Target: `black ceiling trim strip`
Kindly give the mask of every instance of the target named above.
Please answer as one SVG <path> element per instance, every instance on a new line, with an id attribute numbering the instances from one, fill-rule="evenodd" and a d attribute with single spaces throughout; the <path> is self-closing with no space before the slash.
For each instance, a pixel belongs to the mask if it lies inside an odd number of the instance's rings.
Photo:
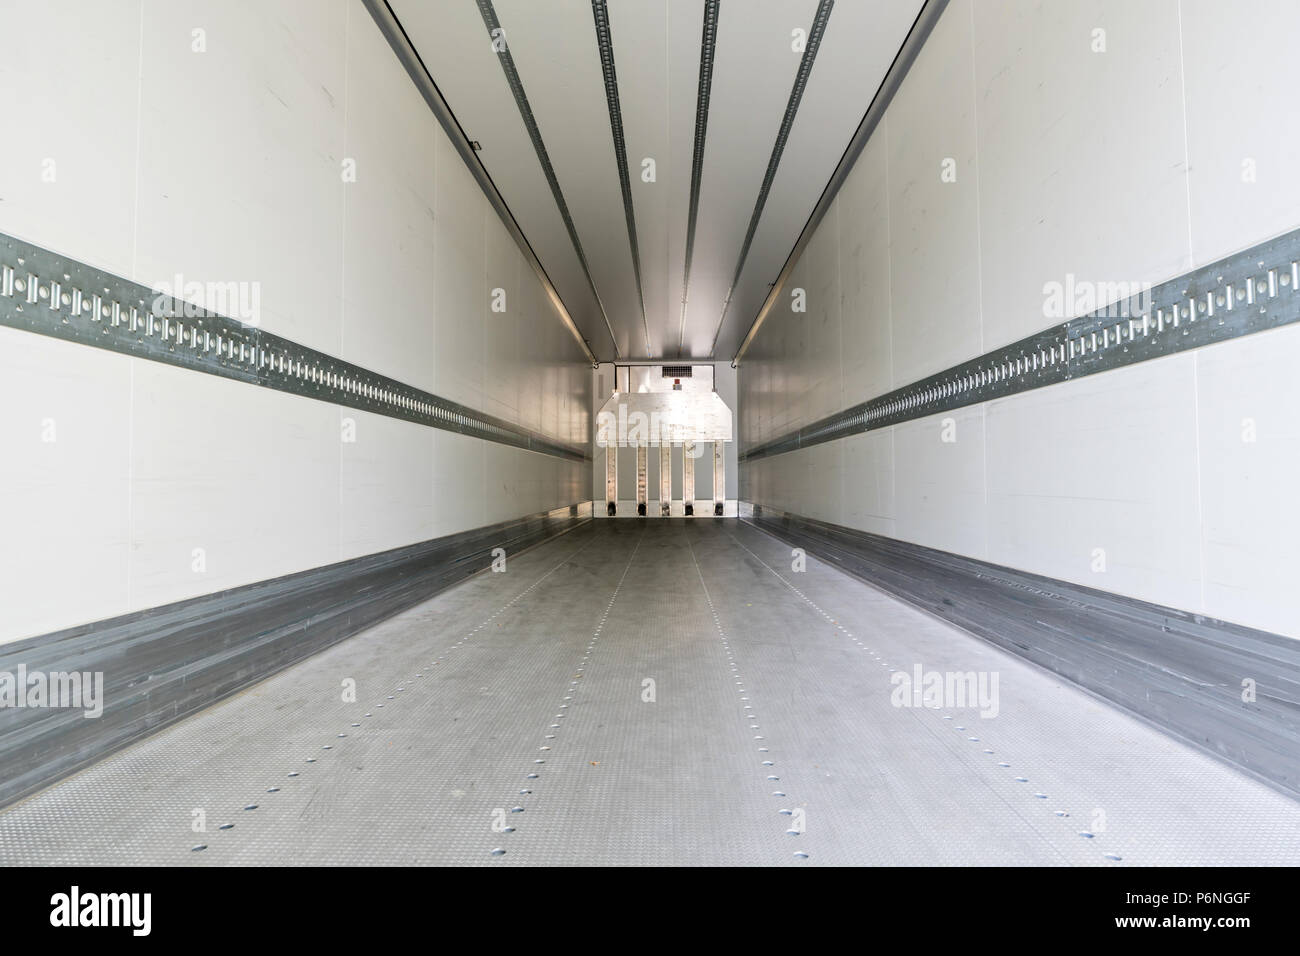
<path id="1" fill-rule="evenodd" d="M 605 0 L 592 0 L 593 17 L 602 69 L 612 137 L 624 208 L 647 354 L 652 354 L 644 297 L 639 249 L 617 79 L 608 13 Z"/>
<path id="2" fill-rule="evenodd" d="M 816 57 L 817 52 L 834 4 L 834 0 L 820 0 L 807 40 L 786 108 L 740 253 L 733 279 L 725 297 L 709 356 L 713 355 L 736 287 L 739 281 L 762 214 Z"/>
<path id="3" fill-rule="evenodd" d="M 698 213 L 702 174 L 720 6 L 720 0 L 708 0 L 704 10 L 701 45 L 700 69 L 698 86 L 691 177 L 679 334 L 678 357 L 682 356 L 692 260 Z"/>
<path id="4" fill-rule="evenodd" d="M 496 53 L 530 139 L 590 288 L 600 310 L 613 344 L 615 359 L 619 356 L 618 343 L 607 312 L 595 284 L 590 268 L 537 123 L 509 49 L 507 38 L 501 49 Z M 491 0 L 476 0 L 489 36 L 494 42 L 504 35 Z"/>

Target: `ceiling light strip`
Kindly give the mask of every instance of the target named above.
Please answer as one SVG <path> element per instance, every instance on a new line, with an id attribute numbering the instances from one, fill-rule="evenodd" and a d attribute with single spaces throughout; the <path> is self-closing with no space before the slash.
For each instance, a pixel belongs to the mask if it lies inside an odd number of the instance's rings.
<path id="1" fill-rule="evenodd" d="M 682 356 L 692 260 L 698 214 L 702 174 L 717 34 L 720 0 L 708 0 L 704 8 L 700 64 L 691 171 L 691 178 L 679 331 L 678 357 Z"/>
<path id="2" fill-rule="evenodd" d="M 713 356 L 735 289 L 738 284 L 762 214 L 816 57 L 817 52 L 834 4 L 834 0 L 820 0 L 795 79 L 740 253 L 733 279 L 725 297 L 709 356 Z"/>
<path id="3" fill-rule="evenodd" d="M 592 0 L 593 16 L 601 63 L 615 156 L 618 171 L 640 308 L 647 355 L 653 352 L 650 341 L 643 289 L 640 258 L 623 126 L 609 19 L 605 0 Z"/>
<path id="4" fill-rule="evenodd" d="M 606 309 L 597 289 L 568 207 L 508 46 L 508 38 L 496 53 L 530 139 L 585 276 L 602 315 L 613 345 L 615 359 L 619 356 L 618 343 Z M 476 0 L 489 36 L 495 43 L 506 34 L 502 30 L 491 0 Z"/>

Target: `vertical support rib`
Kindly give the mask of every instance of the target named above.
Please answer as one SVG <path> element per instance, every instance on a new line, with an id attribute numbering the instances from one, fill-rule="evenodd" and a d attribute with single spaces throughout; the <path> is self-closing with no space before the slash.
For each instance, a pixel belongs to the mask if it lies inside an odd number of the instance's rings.
<path id="1" fill-rule="evenodd" d="M 618 486 L 617 462 L 618 446 L 612 442 L 606 446 L 606 491 L 605 496 L 608 516 L 616 515 Z"/>
<path id="2" fill-rule="evenodd" d="M 694 476 L 695 442 L 688 441 L 683 444 L 683 490 L 684 512 L 687 516 L 693 515 L 694 489 Z"/>
<path id="3" fill-rule="evenodd" d="M 714 514 L 718 516 L 723 515 L 725 502 L 725 443 L 721 441 L 714 441 L 713 446 L 713 492 Z"/>
<path id="4" fill-rule="evenodd" d="M 636 446 L 636 480 L 637 512 L 639 516 L 646 516 L 648 504 L 647 500 L 648 468 L 648 447 L 643 444 Z"/>
<path id="5" fill-rule="evenodd" d="M 666 443 L 660 446 L 660 485 L 659 496 L 661 516 L 668 517 L 671 512 L 671 445 Z"/>

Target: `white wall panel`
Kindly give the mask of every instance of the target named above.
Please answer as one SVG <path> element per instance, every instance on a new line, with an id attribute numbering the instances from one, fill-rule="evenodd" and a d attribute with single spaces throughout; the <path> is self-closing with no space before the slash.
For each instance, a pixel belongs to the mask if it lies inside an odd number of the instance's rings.
<path id="1" fill-rule="evenodd" d="M 879 535 L 897 536 L 894 481 L 893 428 L 855 435 L 836 444 L 843 444 L 843 467 L 841 472 L 842 524 Z"/>
<path id="2" fill-rule="evenodd" d="M 891 232 L 891 310 L 894 375 L 900 384 L 940 370 L 982 352 L 979 301 L 978 179 L 970 11 L 972 0 L 953 0 L 920 52 L 888 111 L 889 221 Z M 945 171 L 956 177 L 946 182 Z"/>
<path id="3" fill-rule="evenodd" d="M 341 449 L 337 504 L 340 527 L 340 560 L 411 544 L 434 536 L 433 501 L 429 491 L 433 481 L 433 446 L 426 427 L 384 416 L 344 409 L 335 411 L 337 417 L 355 420 L 355 440 L 339 444 Z"/>
<path id="4" fill-rule="evenodd" d="M 1180 608 L 1200 607 L 1200 538 L 1197 491 L 1195 355 L 1183 354 L 988 403 L 987 415 L 990 545 L 988 559 L 994 562 Z"/>
<path id="5" fill-rule="evenodd" d="M 842 409 L 1085 311 L 1045 312 L 1046 283 L 1093 283 L 1096 291 L 1153 283 L 1300 225 L 1300 188 L 1288 172 L 1300 145 L 1287 105 L 1295 64 L 1288 42 L 1300 12 L 1284 0 L 1253 0 L 1226 11 L 1210 0 L 956 2 L 949 6 L 797 266 L 789 285 L 806 284 L 838 263 L 840 355 L 809 349 L 807 318 L 775 308 L 740 366 L 740 433 L 747 446 L 779 437 L 800 424 L 818 403 L 803 398 L 839 370 Z M 1300 566 L 1300 512 L 1288 506 L 1300 451 L 1293 369 L 1300 360 L 1300 332 L 1288 328 L 747 464 L 740 482 L 747 500 L 818 518 L 829 510 L 813 472 L 826 467 L 826 448 L 844 448 L 839 507 L 846 525 L 1300 637 L 1293 583 Z M 941 162 L 955 159 L 956 183 L 941 181 Z M 956 442 L 941 442 L 941 422 L 955 420 Z"/>
<path id="6" fill-rule="evenodd" d="M 139 189 L 135 279 L 149 286 L 182 275 L 188 281 L 257 284 L 261 327 L 337 355 L 340 330 L 339 276 L 342 236 L 344 109 L 347 7 L 343 0 L 281 0 L 269 5 L 250 0 L 228 3 L 183 0 L 145 4 L 142 30 L 144 53 L 140 60 Z M 195 52 L 195 30 L 203 30 L 204 52 Z"/>
<path id="7" fill-rule="evenodd" d="M 1295 38 L 1300 31 L 1300 5 L 1290 0 L 1235 0 L 1229 9 L 1213 0 L 1182 0 L 1180 7 L 1184 58 L 1187 65 L 1184 86 L 1190 166 L 1189 196 L 1194 256 L 1197 264 L 1209 262 L 1268 237 L 1294 228 L 1300 220 L 1300 179 L 1295 174 L 1296 158 L 1300 153 L 1300 131 L 1294 121 L 1294 92 L 1296 84 Z"/>
<path id="8" fill-rule="evenodd" d="M 1116 283 L 1158 283 L 1189 268 L 1187 191 L 1177 0 L 1110 0 L 1085 3 L 1038 0 L 1030 3 L 974 3 L 975 88 L 978 92 L 979 173 L 984 350 L 1007 344 L 1079 314 L 1046 309 L 1045 284 L 1090 283 L 1103 290 Z M 1138 133 L 1143 148 L 1128 148 Z"/>
<path id="9" fill-rule="evenodd" d="M 0 327 L 0 401 L 6 411 L 0 418 L 0 500 L 5 502 L 0 549 L 0 638 L 46 632 L 67 622 L 126 612 L 131 504 L 131 359 Z"/>
<path id="10" fill-rule="evenodd" d="M 519 400 L 517 371 L 521 352 L 527 355 L 528 345 L 520 340 L 525 331 L 526 304 L 520 290 L 520 271 L 523 263 L 517 247 L 496 216 L 489 214 L 486 220 L 485 273 L 485 301 L 489 306 L 482 311 L 483 379 L 482 383 L 483 409 L 486 413 L 517 421 Z"/>
<path id="11" fill-rule="evenodd" d="M 809 449 L 799 481 L 798 496 L 806 495 L 812 506 L 808 516 L 824 521 L 839 524 L 844 524 L 842 479 L 844 451 L 843 442 L 822 443 Z"/>
<path id="12" fill-rule="evenodd" d="M 901 538 L 928 546 L 984 559 L 987 553 L 987 522 L 984 465 L 984 409 L 978 406 L 907 422 L 894 427 L 896 529 Z"/>
<path id="13" fill-rule="evenodd" d="M 1205 610 L 1213 616 L 1247 622 L 1279 632 L 1300 635 L 1300 601 L 1297 597 L 1297 573 L 1300 568 L 1300 507 L 1296 506 L 1300 458 L 1300 379 L 1294 374 L 1300 349 L 1300 328 L 1292 327 L 1245 338 L 1197 354 L 1198 407 L 1205 571 Z"/>
<path id="14" fill-rule="evenodd" d="M 695 447 L 699 454 L 694 463 L 695 500 L 704 501 L 711 501 L 713 496 L 713 442 L 698 442 Z M 634 494 L 628 497 L 636 498 Z"/>
<path id="15" fill-rule="evenodd" d="M 340 349 L 352 362 L 436 393 L 435 250 L 438 223 L 435 216 L 438 145 L 444 137 L 436 124 L 408 121 L 426 107 L 405 73 L 391 68 L 389 47 L 381 35 L 366 22 L 364 11 L 354 10 L 348 35 L 349 57 L 346 84 L 347 127 L 343 161 L 355 162 L 356 179 L 342 185 L 344 231 L 342 265 L 343 325 Z"/>
<path id="16" fill-rule="evenodd" d="M 485 281 L 485 224 L 487 211 L 474 180 L 445 136 L 439 139 L 435 221 L 439 223 L 438 236 L 446 239 L 435 243 L 435 339 L 438 344 L 435 375 L 437 394 L 478 410 L 482 403 L 484 321 L 489 312 L 489 286 Z"/>
<path id="17" fill-rule="evenodd" d="M 82 260 L 124 276 L 131 272 L 136 181 L 141 0 L 112 0 L 91 4 L 68 0 L 31 4 L 4 3 L 2 16 L 5 26 L 4 56 L 0 57 L 0 87 L 15 124 L 0 151 L 0 229 L 53 249 L 77 249 Z"/>
<path id="18" fill-rule="evenodd" d="M 807 421 L 814 421 L 842 408 L 840 281 L 836 209 L 834 205 L 827 217 L 826 228 L 817 230 L 810 245 L 807 313 L 804 317 L 807 330 L 807 350 L 804 363 L 803 396 Z"/>
<path id="19" fill-rule="evenodd" d="M 57 57 L 35 44 L 20 45 L 0 62 L 5 90 L 27 102 L 28 136 L 0 156 L 0 228 L 145 283 L 184 279 L 257 284 L 262 327 L 430 391 L 578 444 L 590 441 L 590 370 L 498 219 L 358 0 L 274 0 L 270 2 L 268 1 L 7 5 L 6 34 L 61 37 Z M 465 530 L 590 498 L 590 474 L 582 465 L 241 383 L 0 329 L 0 399 L 20 412 L 0 422 L 10 452 L 0 464 L 0 491 L 25 507 L 6 524 L 0 642 Z M 55 183 L 39 181 L 45 151 L 57 161 Z M 490 313 L 491 289 L 506 289 L 507 313 Z M 57 425 L 57 443 L 38 442 L 46 418 Z M 345 159 L 355 161 L 356 182 L 344 182 Z"/>
<path id="20" fill-rule="evenodd" d="M 836 199 L 841 313 L 841 360 L 843 380 L 840 407 L 852 405 L 889 390 L 893 385 L 890 272 L 889 181 L 887 135 L 876 135 L 869 140 Z M 887 127 L 887 115 L 879 128 Z"/>
<path id="21" fill-rule="evenodd" d="M 484 443 L 479 440 L 450 431 L 432 430 L 430 435 L 433 446 L 433 511 L 434 519 L 433 536 L 441 536 L 486 524 L 485 462 Z"/>
<path id="22" fill-rule="evenodd" d="M 143 360 L 133 360 L 130 604 L 133 609 L 149 607 L 289 573 L 335 560 L 338 552 L 339 438 L 338 410 L 325 403 Z"/>

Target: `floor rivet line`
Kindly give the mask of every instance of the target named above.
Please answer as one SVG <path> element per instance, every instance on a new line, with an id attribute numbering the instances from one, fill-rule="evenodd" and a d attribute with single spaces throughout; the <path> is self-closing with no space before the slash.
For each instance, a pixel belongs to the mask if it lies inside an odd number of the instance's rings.
<path id="1" fill-rule="evenodd" d="M 552 719 L 556 721 L 567 718 L 565 712 L 573 700 L 578 682 L 584 675 L 590 654 L 599 641 L 610 614 L 621 592 L 645 534 L 644 527 L 630 554 L 626 565 L 595 627 L 591 638 L 569 684 L 568 692 L 557 707 L 560 711 Z M 546 757 L 534 758 L 532 764 L 534 769 L 525 775 L 525 780 L 534 781 L 541 779 L 541 768 L 546 762 Z M 519 797 L 531 797 L 537 784 L 531 783 L 519 790 Z M 503 847 L 497 846 L 489 849 L 489 855 L 498 858 L 505 856 L 508 851 Z M 518 827 L 506 826 L 497 832 L 506 834 L 518 832 Z M 553 746 L 548 744 L 539 746 L 539 752 L 553 752 Z M 526 812 L 525 806 L 516 806 L 511 809 L 512 814 Z M 544 740 L 558 740 L 557 732 L 544 735 Z M 551 723 L 547 729 L 557 731 L 561 729 L 561 724 Z M 527 801 L 520 799 L 521 804 Z"/>
<path id="2" fill-rule="evenodd" d="M 589 539 L 585 531 L 510 565 L 511 576 L 460 585 L 148 738 L 0 813 L 0 864 L 33 866 L 216 865 L 587 865 L 1279 866 L 1300 862 L 1300 806 L 1020 660 L 836 568 L 819 554 L 799 578 L 788 544 L 734 521 L 686 528 L 694 558 L 674 523 L 650 524 L 596 642 L 595 629 L 642 529 L 629 522 L 600 522 L 597 540 L 435 668 L 429 662 Z M 923 673 L 999 675 L 1000 698 L 917 701 L 894 688 L 920 661 Z M 723 533 L 729 532 L 888 663 L 883 667 Z M 702 570 L 714 609 L 696 585 Z M 779 786 L 800 802 L 770 796 Z M 570 685 L 581 657 L 586 676 Z"/>
<path id="3" fill-rule="evenodd" d="M 687 530 L 683 527 L 683 534 L 712 618 L 713 624 L 724 649 L 743 708 L 743 719 L 749 722 L 746 729 L 760 731 L 762 727 L 753 711 L 743 677 L 738 674 L 734 653 L 706 583 Z M 773 797 L 788 799 L 788 794 L 782 786 L 779 774 L 775 773 L 775 762 L 770 759 L 764 759 L 759 762 L 767 785 L 776 787 L 770 792 Z M 780 815 L 792 817 L 791 824 L 785 831 L 788 836 L 798 837 L 804 832 L 803 815 L 792 801 L 789 806 L 778 809 Z M 760 743 L 756 751 L 765 754 L 771 753 L 765 734 L 756 733 L 752 739 Z M 801 848 L 792 853 L 796 859 L 808 859 L 810 854 Z"/>
<path id="4" fill-rule="evenodd" d="M 820 616 L 833 624 L 844 635 L 866 650 L 891 674 L 898 669 L 876 654 L 873 648 L 863 644 L 847 629 L 791 582 L 733 535 L 724 531 L 731 540 L 745 551 L 813 609 Z M 1109 862 L 1121 862 L 1123 858 L 1116 853 L 1103 853 L 1103 858 Z M 1069 811 L 1055 809 L 1054 816 L 1059 820 L 1070 819 Z M 1031 789 L 1031 799 L 1048 800 L 1047 794 Z M 1085 839 L 1095 839 L 1097 834 L 1083 830 L 1076 835 Z M 1030 779 L 1017 773 L 1014 777 L 1016 783 L 1028 784 Z M 1007 761 L 995 761 L 999 769 L 1011 769 L 1011 763 Z M 967 735 L 967 742 L 983 743 L 978 735 Z M 956 732 L 966 734 L 968 729 L 963 725 L 953 724 Z M 996 756 L 995 750 L 986 747 L 982 748 L 983 755 Z M 953 715 L 944 715 L 942 720 L 953 721 Z"/>
<path id="5" fill-rule="evenodd" d="M 557 563 L 530 585 L 512 598 L 465 634 L 459 641 L 447 648 L 447 651 L 461 646 L 474 634 L 481 630 L 503 613 L 535 590 L 557 571 L 598 540 L 593 534 L 587 542 L 569 552 Z M 191 847 L 189 852 L 200 852 L 208 849 L 208 844 L 200 844 Z M 249 803 L 242 808 L 246 811 L 253 811 L 259 809 L 259 804 Z M 234 828 L 234 824 L 224 824 L 218 828 L 223 832 Z M 301 777 L 300 771 L 291 771 L 286 775 L 290 778 Z M 405 684 L 400 683 L 396 688 L 396 693 L 405 693 Z M 268 793 L 276 793 L 280 791 L 279 787 L 273 786 L 264 791 Z M 317 757 L 307 757 L 305 763 L 312 764 L 317 763 Z M 323 752 L 334 750 L 334 745 L 328 744 L 322 747 Z M 346 732 L 336 733 L 336 739 L 345 738 L 349 736 Z M 431 663 L 437 664 L 446 656 L 445 652 Z M 395 694 L 389 694 L 385 698 L 388 702 L 396 699 Z M 425 675 L 420 670 L 411 679 L 421 678 Z M 361 728 L 360 722 L 354 722 L 349 725 L 353 728 Z M 366 711 L 363 717 L 372 718 L 372 712 Z M 386 705 L 381 702 L 374 705 L 378 708 L 382 708 Z"/>

